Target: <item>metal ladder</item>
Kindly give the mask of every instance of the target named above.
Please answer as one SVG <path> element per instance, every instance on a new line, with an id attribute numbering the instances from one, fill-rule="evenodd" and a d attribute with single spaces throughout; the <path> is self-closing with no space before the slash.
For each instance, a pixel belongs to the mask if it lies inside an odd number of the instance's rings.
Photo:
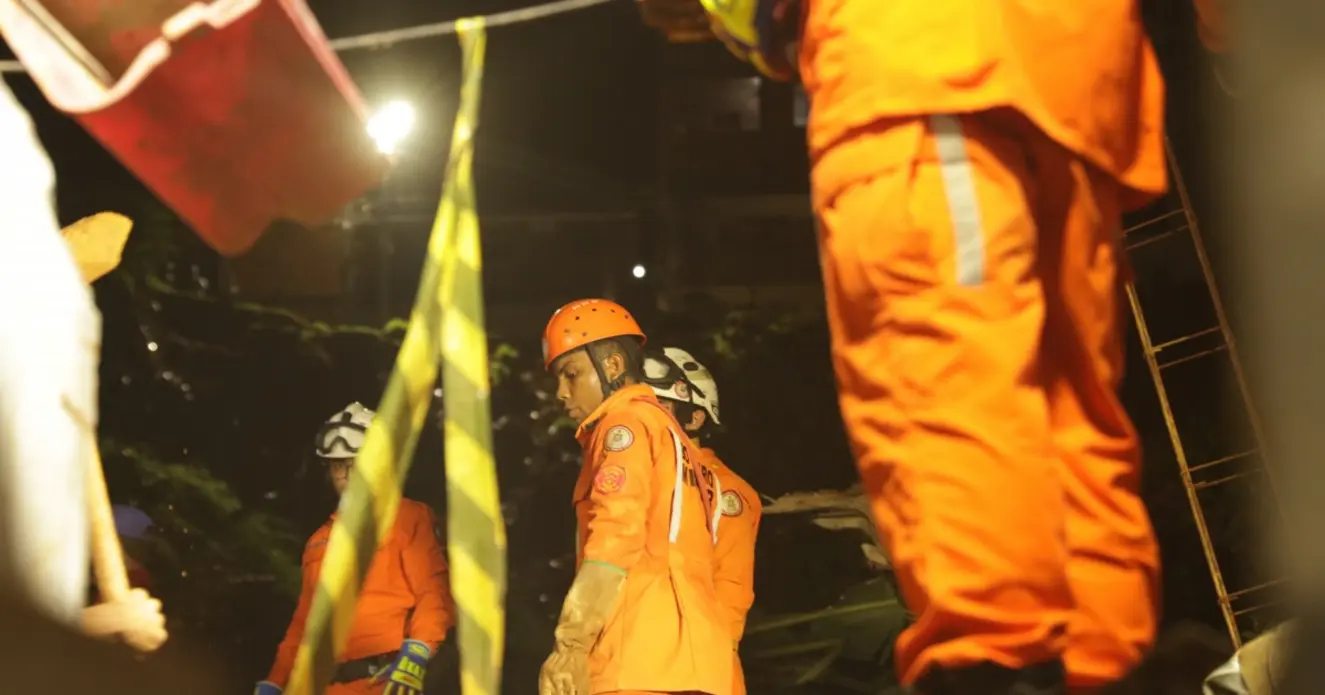
<path id="1" fill-rule="evenodd" d="M 1188 243 L 1185 250 L 1164 249 L 1165 267 L 1149 274 L 1140 270 L 1126 288 L 1143 353 L 1151 375 L 1224 620 L 1235 648 L 1241 645 L 1244 637 L 1263 629 L 1264 610 L 1275 604 L 1271 589 L 1282 582 L 1232 567 L 1224 552 L 1224 545 L 1213 539 L 1209 520 L 1232 507 L 1252 508 L 1226 499 L 1230 494 L 1256 492 L 1255 487 L 1264 483 L 1266 493 L 1273 495 L 1260 455 L 1263 439 L 1259 420 L 1249 394 L 1235 341 L 1232 335 L 1184 180 L 1176 164 L 1171 145 L 1166 140 L 1171 186 L 1168 195 L 1137 215 L 1140 222 L 1125 229 L 1122 240 L 1134 267 L 1144 267 L 1146 254 L 1160 250 L 1163 245 Z M 1228 415 L 1212 406 L 1229 400 L 1215 398 L 1204 401 L 1215 413 L 1203 413 L 1201 400 L 1184 399 L 1185 392 L 1231 381 L 1245 413 L 1245 430 L 1230 431 Z M 1197 272 L 1189 262 L 1194 255 L 1206 296 L 1182 301 L 1169 295 L 1167 304 L 1155 301 L 1164 291 L 1146 287 L 1153 281 L 1172 283 L 1169 287 L 1195 288 L 1196 282 L 1181 283 L 1184 262 L 1188 273 Z M 1191 429 L 1199 427 L 1207 436 L 1195 436 Z"/>

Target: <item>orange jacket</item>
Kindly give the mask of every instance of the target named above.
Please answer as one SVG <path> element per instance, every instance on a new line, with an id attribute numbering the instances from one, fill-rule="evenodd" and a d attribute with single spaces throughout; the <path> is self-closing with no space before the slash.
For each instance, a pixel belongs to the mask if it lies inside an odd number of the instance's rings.
<path id="1" fill-rule="evenodd" d="M 735 643 L 739 643 L 744 633 L 747 615 L 754 601 L 754 575 L 756 542 L 763 505 L 754 489 L 721 461 L 711 449 L 701 448 L 700 461 L 706 467 L 713 470 L 719 483 L 721 519 L 719 523 L 716 556 L 715 584 L 719 599 L 728 615 L 730 632 Z M 744 695 L 747 691 L 739 656 L 733 654 L 733 695 Z"/>
<path id="2" fill-rule="evenodd" d="M 1124 204 L 1133 208 L 1162 193 L 1167 188 L 1163 131 L 1164 85 L 1155 55 L 1142 25 L 1137 0 L 806 0 L 800 50 L 800 74 L 812 104 L 808 133 L 818 203 L 837 194 L 847 185 L 911 160 L 918 148 L 916 142 L 887 138 L 863 130 L 879 121 L 945 113 L 967 113 L 1007 106 L 1022 113 L 1050 138 L 1114 176 L 1125 188 Z"/>
<path id="3" fill-rule="evenodd" d="M 700 450 L 700 462 L 715 472 L 721 491 L 720 509 L 722 516 L 719 524 L 716 558 L 715 584 L 719 598 L 728 614 L 733 639 L 739 643 L 744 631 L 747 615 L 754 601 L 754 573 L 756 541 L 762 512 L 762 503 L 754 489 L 719 459 L 712 449 L 704 448 Z"/>
<path id="4" fill-rule="evenodd" d="M 700 454 L 647 386 L 633 385 L 611 394 L 581 425 L 576 434 L 585 456 L 573 498 L 578 528 L 577 566 L 587 560 L 611 564 L 627 572 L 620 600 L 589 656 L 591 694 L 617 691 L 690 692 L 729 695 L 732 685 L 732 642 L 725 613 L 714 586 L 716 529 L 719 519 L 713 492 L 713 472 L 697 464 Z"/>
<path id="5" fill-rule="evenodd" d="M 391 534 L 376 553 L 362 587 L 348 641 L 340 659 L 346 661 L 398 651 L 406 638 L 429 643 L 435 651 L 454 622 L 447 565 L 437 534 L 433 512 L 426 504 L 402 498 Z M 296 609 L 266 680 L 283 687 L 289 678 L 313 598 L 318 589 L 317 582 L 335 514 L 310 537 L 303 554 L 302 589 Z"/>

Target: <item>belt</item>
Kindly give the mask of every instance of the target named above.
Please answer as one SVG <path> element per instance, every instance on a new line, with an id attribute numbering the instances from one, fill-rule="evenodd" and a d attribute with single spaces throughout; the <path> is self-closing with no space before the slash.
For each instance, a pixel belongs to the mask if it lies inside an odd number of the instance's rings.
<path id="1" fill-rule="evenodd" d="M 331 681 L 332 684 L 343 684 L 374 677 L 389 667 L 396 660 L 397 652 L 390 652 L 339 663 L 336 668 Z"/>

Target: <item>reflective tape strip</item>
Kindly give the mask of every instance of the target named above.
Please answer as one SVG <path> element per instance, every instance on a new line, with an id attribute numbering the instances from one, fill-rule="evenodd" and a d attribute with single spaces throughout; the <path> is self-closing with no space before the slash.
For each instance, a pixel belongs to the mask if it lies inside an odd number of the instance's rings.
<path id="1" fill-rule="evenodd" d="M 949 115 L 935 115 L 930 118 L 948 206 L 954 241 L 955 280 L 961 286 L 976 286 L 983 283 L 985 276 L 985 244 L 983 227 L 976 187 L 966 150 L 964 133 L 957 117 Z"/>
<path id="2" fill-rule="evenodd" d="M 447 173 L 410 322 L 376 418 L 368 430 L 334 524 L 305 631 L 286 694 L 311 695 L 324 691 L 349 634 L 360 587 L 374 553 L 391 529 L 419 433 L 427 417 L 438 374 L 438 359 L 442 360 L 451 591 L 457 608 L 462 692 L 466 695 L 499 695 L 504 642 L 505 536 L 492 453 L 486 337 L 483 318 L 479 237 L 472 180 L 473 136 L 477 120 L 485 42 L 483 20 L 462 20 L 456 24 L 464 55 L 461 97 L 447 167 Z"/>
<path id="3" fill-rule="evenodd" d="M 716 546 L 718 539 L 719 526 L 722 515 L 722 490 L 720 481 L 715 473 L 713 477 L 714 495 L 715 503 L 711 523 L 711 532 L 714 545 Z"/>
<path id="4" fill-rule="evenodd" d="M 675 483 L 672 498 L 669 532 L 669 541 L 673 543 L 677 542 L 681 525 L 683 510 L 684 478 L 684 457 L 682 440 L 674 429 L 668 428 L 674 443 Z"/>

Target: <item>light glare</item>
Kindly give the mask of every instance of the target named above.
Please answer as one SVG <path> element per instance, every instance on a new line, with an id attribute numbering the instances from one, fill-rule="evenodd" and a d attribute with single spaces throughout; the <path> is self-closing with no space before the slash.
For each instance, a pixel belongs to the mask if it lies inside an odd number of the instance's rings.
<path id="1" fill-rule="evenodd" d="M 634 278 L 640 279 L 644 278 L 647 272 L 645 267 L 641 264 L 636 264 L 632 269 L 632 274 Z"/>
<path id="2" fill-rule="evenodd" d="M 368 133 L 381 153 L 387 155 L 393 155 L 412 130 L 415 122 L 415 112 L 411 104 L 402 100 L 394 100 L 380 107 L 370 118 L 367 125 Z"/>

